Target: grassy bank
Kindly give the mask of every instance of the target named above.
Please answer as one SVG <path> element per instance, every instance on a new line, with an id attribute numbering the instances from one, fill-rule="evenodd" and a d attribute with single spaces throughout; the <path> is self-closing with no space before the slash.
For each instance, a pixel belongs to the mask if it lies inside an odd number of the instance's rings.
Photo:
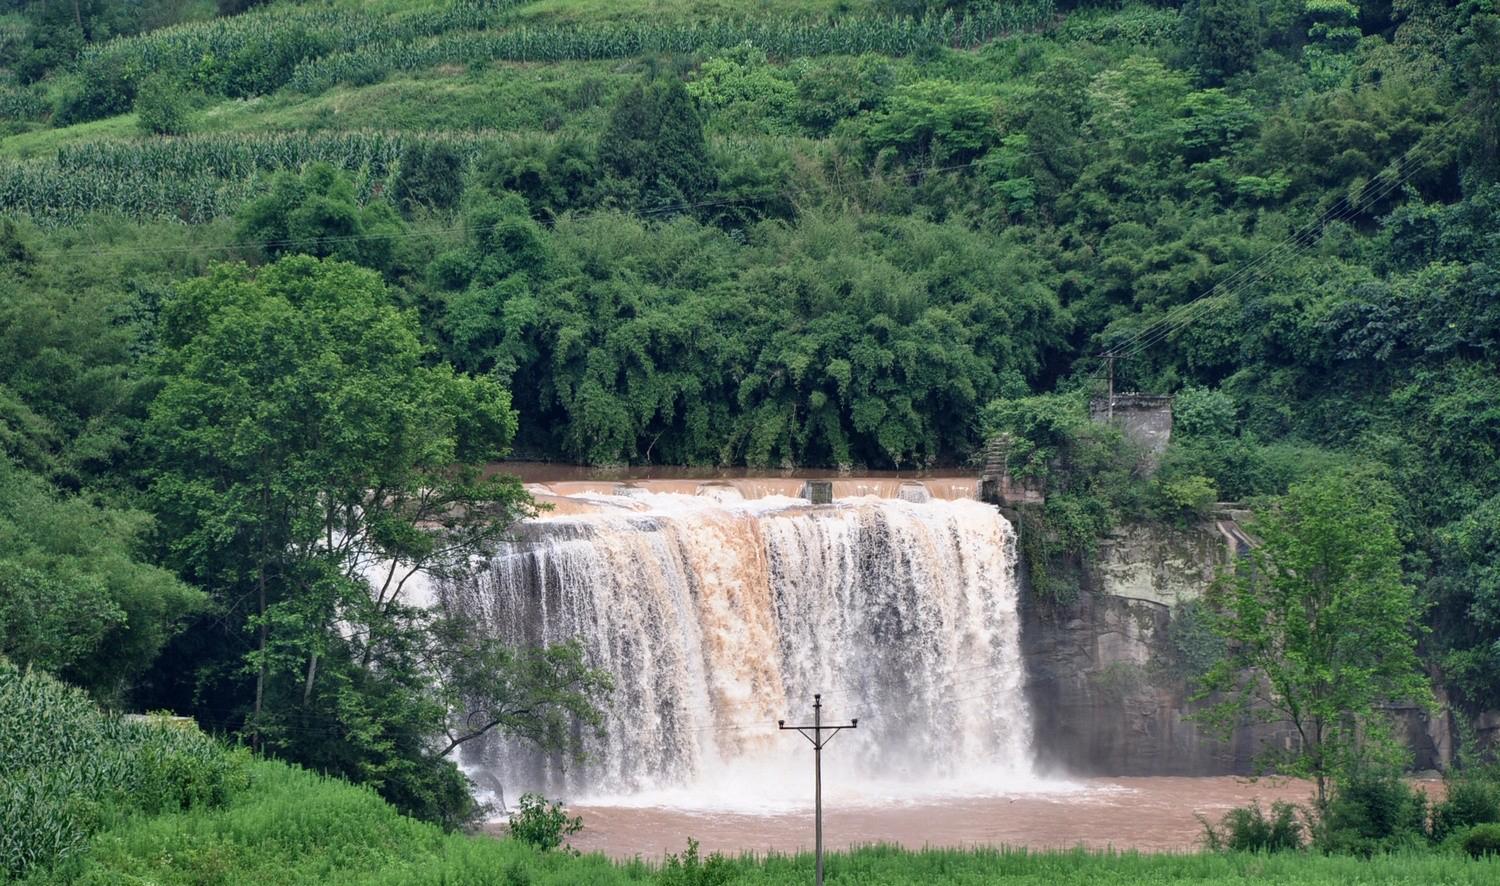
<path id="1" fill-rule="evenodd" d="M 265 884 L 433 884 L 587 884 L 662 883 L 802 884 L 812 880 L 810 855 L 730 859 L 706 871 L 635 863 L 616 865 L 601 857 L 539 852 L 513 841 L 449 834 L 399 815 L 371 792 L 276 763 L 262 762 L 253 766 L 251 787 L 223 808 L 132 819 L 95 837 L 91 850 L 49 874 L 31 878 L 27 884 L 153 883 L 162 886 Z M 831 884 L 1032 884 L 1243 883 L 1249 880 L 1302 884 L 1398 883 L 1485 884 L 1500 880 L 1500 864 L 1432 854 L 1386 856 L 1368 860 L 1311 855 L 1161 854 L 1026 851 L 997 849 L 909 851 L 893 847 L 873 847 L 829 857 L 827 882 Z"/>
<path id="2" fill-rule="evenodd" d="M 31 886 L 146 884 L 157 886 L 239 886 L 243 884 L 339 884 L 373 886 L 660 883 L 666 886 L 800 884 L 812 879 L 812 858 L 807 854 L 698 860 L 695 856 L 618 864 L 600 855 L 542 852 L 521 841 L 452 833 L 401 815 L 372 790 L 275 761 L 253 760 L 242 750 L 230 750 L 191 728 L 125 723 L 95 708 L 83 694 L 40 674 L 19 671 L 0 658 L 0 857 L 8 874 Z M 1378 856 L 1372 860 L 1293 853 L 1269 856 L 1235 853 L 1157 854 L 969 849 L 908 850 L 883 845 L 831 856 L 826 867 L 830 884 L 962 884 L 1239 883 L 1251 879 L 1300 884 L 1370 883 L 1479 884 L 1500 881 L 1500 862 L 1441 852 Z"/>

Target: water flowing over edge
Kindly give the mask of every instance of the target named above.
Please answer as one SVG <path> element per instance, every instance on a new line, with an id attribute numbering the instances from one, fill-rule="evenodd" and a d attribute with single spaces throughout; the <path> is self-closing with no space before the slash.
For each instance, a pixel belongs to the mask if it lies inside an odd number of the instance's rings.
<path id="1" fill-rule="evenodd" d="M 616 676 L 603 735 L 589 740 L 587 762 L 564 761 L 493 735 L 463 748 L 461 763 L 482 791 L 513 799 L 527 789 L 594 805 L 660 806 L 745 812 L 803 809 L 810 801 L 811 749 L 799 734 L 777 730 L 776 722 L 809 723 L 812 693 L 821 691 L 828 720 L 860 719 L 859 729 L 839 734 L 824 753 L 825 796 L 834 801 L 887 805 L 945 796 L 986 796 L 1067 789 L 1068 784 L 1038 780 L 1031 769 L 1030 718 L 1023 693 L 1013 527 L 993 508 L 971 500 L 944 500 L 902 489 L 899 498 L 856 497 L 819 507 L 776 493 L 748 498 L 730 484 L 704 484 L 693 494 L 621 487 L 567 490 L 567 506 L 521 525 L 499 554 L 465 577 L 436 583 L 434 603 L 478 620 L 507 642 L 536 644 L 582 639 L 590 662 Z"/>

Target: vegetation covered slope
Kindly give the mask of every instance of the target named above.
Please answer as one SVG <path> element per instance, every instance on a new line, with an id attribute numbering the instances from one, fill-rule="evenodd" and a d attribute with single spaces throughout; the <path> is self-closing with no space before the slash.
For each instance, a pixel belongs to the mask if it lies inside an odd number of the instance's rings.
<path id="1" fill-rule="evenodd" d="M 410 491 L 441 475 L 452 494 L 524 514 L 517 488 L 478 489 L 439 466 L 511 452 L 583 463 L 913 466 L 965 463 L 989 432 L 1010 431 L 1019 442 L 1012 468 L 1048 482 L 1045 521 L 1027 539 L 1083 549 L 1122 514 L 1182 519 L 1218 499 L 1257 501 L 1330 469 L 1376 478 L 1398 528 L 1401 577 L 1428 605 L 1421 653 L 1467 712 L 1500 705 L 1500 254 L 1500 21 L 1491 0 L 823 3 L 345 2 L 264 5 L 94 2 L 7 6 L 0 150 L 0 444 L 9 462 L 0 515 L 0 652 L 69 675 L 100 697 L 191 712 L 270 751 L 373 783 L 405 809 L 451 823 L 463 813 L 461 782 L 422 742 L 448 714 L 420 692 L 430 626 L 402 605 L 366 607 L 361 557 L 429 555 L 416 510 L 384 512 L 356 554 L 331 539 L 380 478 Z M 1178 394 L 1176 440 L 1151 479 L 1086 414 L 1111 352 L 1117 388 Z M 545 672 L 600 687 L 574 660 Z M 77 545 L 38 525 L 91 526 Z M 369 635 L 337 631 L 352 617 Z"/>
<path id="2" fill-rule="evenodd" d="M 97 710 L 82 694 L 38 673 L 22 673 L 0 658 L 0 865 L 0 876 L 32 886 L 149 882 L 163 884 L 349 884 L 500 884 L 653 883 L 667 885 L 800 883 L 812 875 L 810 855 L 731 859 L 686 853 L 663 864 L 614 864 L 599 856 L 539 851 L 523 841 L 453 834 L 401 815 L 372 791 L 292 766 L 228 750 L 195 730 L 166 722 L 126 724 Z M 1309 856 L 1218 855 L 1162 856 L 1086 852 L 1040 853 L 999 850 L 908 852 L 893 848 L 869 848 L 828 858 L 828 882 L 861 884 L 1010 882 L 1039 883 L 1241 882 L 1249 875 L 1293 883 L 1483 883 L 1493 879 L 1496 862 L 1455 855 L 1390 856 L 1375 861 Z"/>

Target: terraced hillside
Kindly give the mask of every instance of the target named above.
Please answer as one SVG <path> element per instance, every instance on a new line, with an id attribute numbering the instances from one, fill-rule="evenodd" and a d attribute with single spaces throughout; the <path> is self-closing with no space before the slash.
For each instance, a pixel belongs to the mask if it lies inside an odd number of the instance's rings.
<path id="1" fill-rule="evenodd" d="M 1454 733 L 1482 738 L 1500 704 L 1500 413 L 1500 14 L 1493 0 L 339 0 L 257 3 L 252 0 L 15 0 L 0 12 L 0 653 L 126 706 L 179 710 L 272 756 L 368 784 L 405 812 L 453 825 L 474 810 L 461 776 L 426 740 L 450 724 L 415 659 L 431 635 L 406 608 L 359 609 L 369 589 L 334 541 L 338 521 L 361 522 L 371 501 L 328 515 L 326 503 L 375 489 L 446 490 L 462 502 L 443 514 L 525 513 L 519 485 L 481 484 L 482 463 L 506 454 L 590 466 L 978 470 L 986 440 L 1009 436 L 1004 465 L 1019 488 L 1046 492 L 1021 525 L 1033 593 L 1067 606 L 1101 537 L 1126 520 L 1184 525 L 1231 501 L 1270 514 L 1288 502 L 1333 500 L 1364 522 L 1346 536 L 1381 540 L 1384 585 L 1426 632 L 1390 631 L 1449 701 Z M 1109 378 L 1117 390 L 1174 395 L 1171 444 L 1150 460 L 1088 410 Z M 1210 620 L 1182 612 L 1181 660 L 1160 666 L 1175 681 L 1202 678 L 1215 660 Z M 426 512 L 364 535 L 376 557 L 429 555 Z M 1362 852 L 1418 845 L 1416 831 L 1392 825 L 1324 848 Z M 390 644 L 355 650 L 350 618 Z"/>

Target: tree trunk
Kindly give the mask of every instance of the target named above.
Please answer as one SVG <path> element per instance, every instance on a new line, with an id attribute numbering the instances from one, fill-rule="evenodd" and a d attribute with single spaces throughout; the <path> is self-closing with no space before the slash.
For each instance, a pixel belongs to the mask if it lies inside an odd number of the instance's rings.
<path id="1" fill-rule="evenodd" d="M 317 652 L 313 652 L 309 659 L 305 681 L 302 702 L 305 708 L 309 703 L 317 669 L 319 656 Z"/>
<path id="2" fill-rule="evenodd" d="M 267 667 L 266 658 L 268 646 L 269 626 L 266 614 L 267 609 L 265 564 L 262 560 L 258 578 L 258 609 L 260 620 L 258 644 L 259 662 L 255 691 L 254 708 L 252 720 L 252 748 L 259 751 L 261 747 L 260 720 L 263 707 L 264 689 L 267 676 Z"/>

